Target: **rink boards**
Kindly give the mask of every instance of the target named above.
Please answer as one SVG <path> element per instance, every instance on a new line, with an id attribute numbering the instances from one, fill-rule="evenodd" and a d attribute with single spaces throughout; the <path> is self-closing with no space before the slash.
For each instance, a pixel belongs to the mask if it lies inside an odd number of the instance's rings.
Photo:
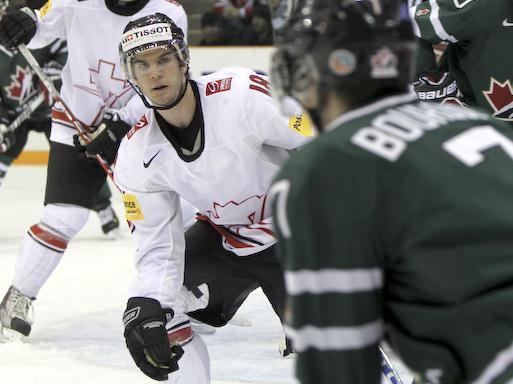
<path id="1" fill-rule="evenodd" d="M 227 66 L 239 66 L 248 67 L 254 69 L 255 71 L 268 74 L 270 65 L 270 59 L 273 47 L 257 47 L 241 46 L 239 47 L 190 47 L 191 55 L 190 67 L 192 79 L 205 74 L 210 73 Z M 32 165 L 45 164 L 48 159 L 48 144 L 44 135 L 40 133 L 32 132 L 29 136 L 28 142 L 24 151 L 17 160 L 16 164 Z"/>

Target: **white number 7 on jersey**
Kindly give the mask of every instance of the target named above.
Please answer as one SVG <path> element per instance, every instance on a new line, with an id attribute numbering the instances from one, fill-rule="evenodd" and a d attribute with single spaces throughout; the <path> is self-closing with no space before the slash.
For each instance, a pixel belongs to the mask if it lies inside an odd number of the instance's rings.
<path id="1" fill-rule="evenodd" d="M 284 179 L 274 183 L 269 193 L 270 200 L 276 200 L 276 214 L 273 220 L 276 221 L 278 227 L 282 233 L 283 237 L 287 239 L 291 237 L 291 231 L 287 215 L 287 203 L 288 195 L 290 191 L 290 181 L 288 180 Z"/>
<path id="2" fill-rule="evenodd" d="M 493 147 L 500 146 L 506 153 L 509 157 L 513 159 L 513 141 L 499 132 L 491 126 L 486 125 L 472 128 L 444 142 L 442 146 L 446 151 L 469 167 L 473 167 L 483 162 L 485 158 L 482 152 Z"/>

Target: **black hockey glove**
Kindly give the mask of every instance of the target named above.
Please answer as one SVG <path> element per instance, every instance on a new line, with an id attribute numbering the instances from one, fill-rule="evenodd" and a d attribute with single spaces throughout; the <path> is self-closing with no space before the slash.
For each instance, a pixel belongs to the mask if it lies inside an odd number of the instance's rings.
<path id="1" fill-rule="evenodd" d="M 37 18 L 33 11 L 26 7 L 20 9 L 16 9 L 12 7 L 8 7 L 5 14 L 0 18 L 0 45 L 2 45 L 6 48 L 12 51 L 16 50 L 17 46 L 21 44 L 27 44 L 35 34 L 37 29 Z"/>
<path id="2" fill-rule="evenodd" d="M 15 135 L 14 131 L 9 131 L 8 128 L 9 122 L 5 119 L 1 118 L 0 121 L 0 153 L 3 153 L 7 151 L 15 142 Z"/>
<path id="3" fill-rule="evenodd" d="M 449 101 L 453 101 L 459 104 L 463 104 L 461 100 L 461 94 L 454 78 L 449 72 L 444 72 L 436 75 L 421 76 L 412 84 L 415 92 L 420 100 L 436 102 L 440 103 Z"/>
<path id="4" fill-rule="evenodd" d="M 171 346 L 168 338 L 168 334 L 166 330 L 166 323 L 172 319 L 174 313 L 170 310 L 166 311 L 162 309 L 158 301 L 151 298 L 133 297 L 128 300 L 127 307 L 124 313 L 123 318 L 125 329 L 124 335 L 126 340 L 126 344 L 134 361 L 144 374 L 155 380 L 164 381 L 168 379 L 168 374 L 179 369 L 177 362 L 183 354 L 183 349 L 178 345 Z"/>
<path id="5" fill-rule="evenodd" d="M 102 121 L 94 132 L 90 136 L 92 140 L 89 144 L 85 143 L 82 138 L 77 135 L 74 136 L 74 144 L 81 153 L 86 157 L 93 158 L 98 154 L 102 155 L 109 164 L 112 164 L 116 156 L 120 143 L 122 139 L 130 129 L 130 125 L 121 120 L 118 113 L 114 110 L 108 110 L 105 114 Z"/>

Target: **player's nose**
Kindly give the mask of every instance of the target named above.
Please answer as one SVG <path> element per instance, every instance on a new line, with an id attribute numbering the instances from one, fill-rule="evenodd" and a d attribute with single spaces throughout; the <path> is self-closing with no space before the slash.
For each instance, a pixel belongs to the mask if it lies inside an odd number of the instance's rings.
<path id="1" fill-rule="evenodd" d="M 153 79 L 157 79 L 162 77 L 162 71 L 157 68 L 153 68 L 150 73 L 150 77 Z"/>

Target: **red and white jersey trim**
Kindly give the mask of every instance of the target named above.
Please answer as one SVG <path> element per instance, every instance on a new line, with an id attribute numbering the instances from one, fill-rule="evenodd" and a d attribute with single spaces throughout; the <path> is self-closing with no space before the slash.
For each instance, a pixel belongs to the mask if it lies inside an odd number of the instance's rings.
<path id="1" fill-rule="evenodd" d="M 29 236 L 35 241 L 45 247 L 60 253 L 64 253 L 67 247 L 68 241 L 60 234 L 48 227 L 41 223 L 31 226 L 28 231 Z"/>
<path id="2" fill-rule="evenodd" d="M 232 251 L 241 256 L 248 256 L 264 250 L 275 244 L 277 240 L 272 229 L 272 220 L 268 219 L 255 224 L 247 225 L 233 225 L 225 226 L 216 224 L 204 215 L 197 215 L 196 219 L 208 222 L 222 237 L 223 247 L 228 250 Z"/>
<path id="3" fill-rule="evenodd" d="M 178 344 L 183 345 L 191 341 L 194 335 L 193 334 L 190 322 L 188 320 L 181 323 L 170 326 L 172 327 L 167 326 L 168 336 L 169 341 L 171 345 Z"/>

